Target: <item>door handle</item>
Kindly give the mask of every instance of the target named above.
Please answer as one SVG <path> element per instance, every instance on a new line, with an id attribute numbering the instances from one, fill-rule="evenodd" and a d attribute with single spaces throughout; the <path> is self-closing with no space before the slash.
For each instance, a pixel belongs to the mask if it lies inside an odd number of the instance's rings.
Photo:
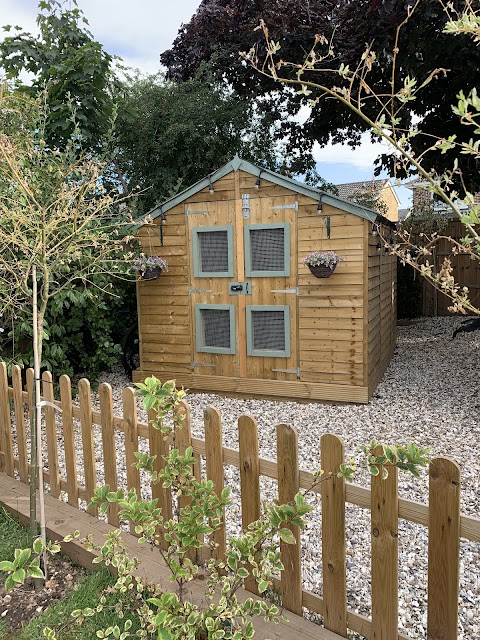
<path id="1" fill-rule="evenodd" d="M 239 284 L 240 285 L 231 285 L 230 290 L 234 292 L 244 291 L 243 290 L 243 285 Z"/>

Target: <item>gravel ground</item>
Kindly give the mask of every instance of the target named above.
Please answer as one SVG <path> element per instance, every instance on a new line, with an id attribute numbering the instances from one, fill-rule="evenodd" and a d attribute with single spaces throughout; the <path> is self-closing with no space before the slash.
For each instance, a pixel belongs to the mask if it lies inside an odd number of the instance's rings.
<path id="1" fill-rule="evenodd" d="M 253 415 L 259 424 L 260 456 L 275 459 L 275 425 L 281 423 L 293 424 L 298 430 L 301 468 L 312 470 L 319 466 L 319 439 L 324 432 L 334 432 L 344 438 L 347 456 L 356 454 L 356 445 L 372 438 L 388 443 L 413 441 L 420 446 L 430 448 L 432 455 L 449 455 L 461 464 L 462 474 L 461 511 L 479 518 L 480 507 L 478 446 L 480 442 L 480 402 L 478 380 L 480 349 L 480 332 L 459 334 L 452 342 L 452 331 L 461 321 L 457 318 L 437 318 L 423 320 L 399 328 L 398 346 L 393 359 L 369 405 L 328 405 L 227 398 L 211 394 L 189 394 L 188 401 L 191 407 L 192 433 L 203 438 L 203 409 L 214 405 L 221 413 L 225 445 L 236 448 L 238 444 L 237 421 L 241 414 Z M 427 531 L 421 526 L 400 520 L 399 537 L 400 556 L 399 565 L 400 629 L 411 638 L 426 638 Z M 368 512 L 352 505 L 347 507 L 347 583 L 349 608 L 366 615 L 370 615 L 370 530 Z M 461 540 L 459 639 L 470 640 L 480 637 L 480 548 L 478 544 Z M 321 595 L 321 540 L 320 507 L 318 503 L 304 533 L 302 542 L 304 587 Z M 227 513 L 228 533 L 235 533 L 240 522 L 238 470 L 226 467 L 226 482 L 231 486 L 234 503 Z M 424 503 L 428 494 L 426 472 L 419 481 L 400 473 L 400 496 Z M 110 383 L 114 390 L 114 402 L 120 414 L 122 388 L 130 383 L 119 370 L 104 375 L 101 381 Z M 262 496 L 267 499 L 275 499 L 275 483 L 265 478 L 262 482 Z M 125 483 L 125 467 L 119 459 L 119 482 Z M 101 433 L 96 428 L 95 436 L 101 461 Z M 123 449 L 123 435 L 119 434 L 117 452 Z M 366 484 L 366 474 L 355 481 Z M 79 472 L 81 468 L 81 446 L 79 446 Z M 139 419 L 146 421 L 142 411 Z"/>

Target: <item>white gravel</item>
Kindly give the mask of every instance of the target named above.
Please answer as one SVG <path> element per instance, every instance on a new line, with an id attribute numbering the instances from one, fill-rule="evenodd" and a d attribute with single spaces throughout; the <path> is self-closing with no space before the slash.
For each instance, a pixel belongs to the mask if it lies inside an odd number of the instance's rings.
<path id="1" fill-rule="evenodd" d="M 356 454 L 356 445 L 372 438 L 388 443 L 413 441 L 420 446 L 430 448 L 432 455 L 449 455 L 460 464 L 462 471 L 462 512 L 476 517 L 480 515 L 479 477 L 480 405 L 478 378 L 480 351 L 480 332 L 464 333 L 451 340 L 452 331 L 460 322 L 460 318 L 437 318 L 422 320 L 399 328 L 398 346 L 393 359 L 369 405 L 329 405 L 227 398 L 211 394 L 189 394 L 193 435 L 203 438 L 203 409 L 214 405 L 221 413 L 225 445 L 236 448 L 238 444 L 237 421 L 241 414 L 254 415 L 259 425 L 260 453 L 262 457 L 275 459 L 275 425 L 287 422 L 298 429 L 301 468 L 312 470 L 319 466 L 319 439 L 324 432 L 334 432 L 345 440 L 347 456 Z M 400 629 L 411 638 L 426 638 L 427 530 L 421 526 L 400 520 L 399 538 L 400 554 L 399 567 Z M 347 509 L 347 580 L 349 609 L 370 615 L 370 530 L 368 512 L 351 505 Z M 480 637 L 480 545 L 461 540 L 459 639 L 470 640 Z M 320 508 L 317 504 L 302 538 L 304 587 L 321 595 L 321 539 Z M 400 474 L 400 496 L 424 503 L 428 494 L 426 472 L 420 482 L 405 474 Z M 226 481 L 232 488 L 234 504 L 227 513 L 228 533 L 237 531 L 240 520 L 238 470 L 226 468 Z M 114 401 L 120 415 L 122 388 L 130 383 L 118 369 L 104 376 L 101 381 L 110 383 L 114 390 Z M 262 482 L 263 498 L 276 498 L 276 486 L 265 478 Z M 119 461 L 119 484 L 125 484 L 125 465 Z M 101 434 L 98 428 L 94 434 L 101 459 Z M 123 451 L 123 436 L 119 433 L 117 452 Z M 79 440 L 79 470 L 81 470 L 81 448 Z M 366 483 L 366 475 L 360 477 L 360 483 Z"/>

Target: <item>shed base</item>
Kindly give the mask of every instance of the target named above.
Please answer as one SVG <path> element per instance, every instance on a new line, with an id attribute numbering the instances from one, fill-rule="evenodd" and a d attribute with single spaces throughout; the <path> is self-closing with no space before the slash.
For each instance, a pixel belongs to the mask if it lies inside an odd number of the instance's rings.
<path id="1" fill-rule="evenodd" d="M 133 382 L 143 381 L 147 377 L 154 375 L 160 379 L 175 379 L 177 386 L 186 388 L 196 392 L 217 393 L 224 395 L 236 395 L 252 397 L 259 397 L 271 400 L 294 400 L 312 402 L 331 402 L 364 404 L 369 402 L 369 387 L 292 381 L 286 381 L 208 376 L 160 371 L 148 371 L 139 369 L 133 372 Z"/>

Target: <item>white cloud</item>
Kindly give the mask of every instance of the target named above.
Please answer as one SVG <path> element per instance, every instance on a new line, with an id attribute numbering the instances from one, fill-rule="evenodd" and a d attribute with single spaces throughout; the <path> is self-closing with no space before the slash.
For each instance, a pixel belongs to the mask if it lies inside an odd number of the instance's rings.
<path id="1" fill-rule="evenodd" d="M 347 145 L 339 144 L 329 144 L 323 147 L 315 143 L 313 151 L 315 160 L 320 163 L 344 163 L 352 165 L 362 170 L 369 169 L 373 170 L 374 161 L 379 155 L 388 151 L 388 145 L 379 142 L 371 143 L 369 132 L 362 135 L 362 142 L 360 146 L 354 149 Z"/>
<path id="2" fill-rule="evenodd" d="M 189 21 L 199 6 L 201 0 L 138 0 L 133 3 L 129 0 L 78 0 L 79 7 L 83 12 L 89 23 L 89 29 L 97 40 L 102 43 L 107 52 L 121 56 L 129 66 L 136 67 L 147 73 L 158 71 L 160 67 L 159 58 L 160 53 L 171 46 L 181 24 Z M 6 24 L 19 25 L 29 31 L 38 33 L 35 22 L 38 11 L 38 0 L 0 0 L 0 26 Z M 5 35 L 0 31 L 0 39 Z"/>

